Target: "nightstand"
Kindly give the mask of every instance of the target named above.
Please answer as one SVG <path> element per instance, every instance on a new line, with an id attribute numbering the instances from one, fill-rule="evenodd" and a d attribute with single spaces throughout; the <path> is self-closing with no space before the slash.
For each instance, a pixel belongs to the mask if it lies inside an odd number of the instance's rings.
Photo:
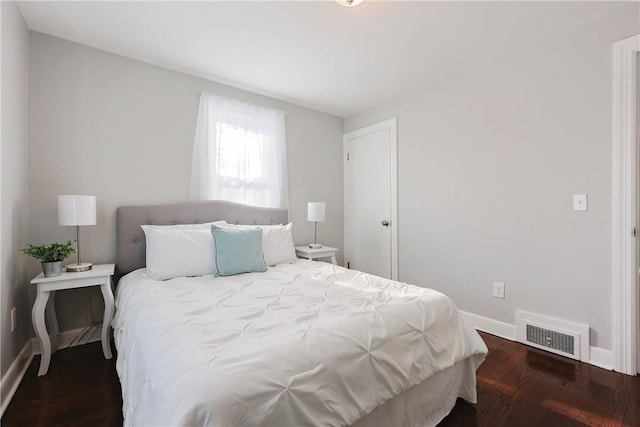
<path id="1" fill-rule="evenodd" d="M 31 284 L 37 284 L 37 296 L 32 311 L 32 321 L 37 334 L 41 349 L 41 358 L 38 376 L 46 375 L 49 367 L 52 350 L 52 341 L 54 352 L 56 349 L 56 340 L 58 332 L 58 325 L 55 310 L 55 291 L 59 290 L 79 288 L 94 286 L 100 286 L 104 300 L 104 312 L 102 330 L 102 347 L 105 359 L 111 359 L 112 355 L 109 337 L 109 329 L 114 311 L 114 299 L 111 287 L 111 278 L 114 273 L 114 264 L 105 264 L 101 265 L 94 265 L 91 270 L 82 272 L 63 272 L 61 276 L 46 278 L 41 273 L 32 280 Z M 51 331 L 51 339 L 46 328 L 45 321 L 45 311 Z"/>
<path id="2" fill-rule="evenodd" d="M 325 246 L 323 246 L 321 248 L 315 249 L 309 248 L 308 246 L 295 246 L 296 254 L 299 258 L 303 258 L 311 260 L 322 258 L 330 258 L 333 264 L 337 264 L 335 255 L 338 250 L 339 249 Z"/>

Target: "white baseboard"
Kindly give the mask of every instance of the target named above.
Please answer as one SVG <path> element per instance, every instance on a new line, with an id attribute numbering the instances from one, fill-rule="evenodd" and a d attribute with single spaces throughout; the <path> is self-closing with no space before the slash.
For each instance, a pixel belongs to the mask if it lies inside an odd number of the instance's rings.
<path id="1" fill-rule="evenodd" d="M 93 327 L 79 342 L 75 342 L 72 346 L 71 343 L 81 335 L 86 328 L 80 328 L 59 333 L 57 339 L 57 350 L 98 341 L 100 341 L 102 328 L 99 326 L 97 327 Z M 41 352 L 40 344 L 38 339 L 35 337 L 31 339 L 32 345 L 32 350 L 34 355 L 42 353 Z"/>
<path id="2" fill-rule="evenodd" d="M 590 349 L 590 359 L 588 363 L 601 368 L 609 370 L 613 370 L 614 362 L 613 351 L 591 346 Z"/>
<path id="3" fill-rule="evenodd" d="M 466 321 L 476 329 L 513 341 L 517 341 L 516 326 L 510 324 L 464 311 L 460 311 Z M 613 351 L 591 346 L 590 351 L 589 360 L 582 361 L 607 370 L 613 370 Z"/>
<path id="4" fill-rule="evenodd" d="M 464 319 L 476 329 L 513 341 L 516 341 L 516 327 L 510 324 L 464 311 L 460 311 Z"/>
<path id="5" fill-rule="evenodd" d="M 16 391 L 25 373 L 33 358 L 32 347 L 32 343 L 28 340 L 1 380 L 0 393 L 2 399 L 1 406 L 0 416 L 2 416 Z"/>

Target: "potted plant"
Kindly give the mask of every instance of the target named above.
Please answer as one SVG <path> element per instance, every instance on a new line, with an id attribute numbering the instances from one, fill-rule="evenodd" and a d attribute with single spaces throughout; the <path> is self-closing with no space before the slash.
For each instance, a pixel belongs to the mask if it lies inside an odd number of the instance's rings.
<path id="1" fill-rule="evenodd" d="M 72 246 L 71 240 L 64 243 L 54 243 L 38 245 L 29 244 L 27 248 L 21 249 L 22 252 L 32 257 L 40 260 L 42 264 L 43 272 L 44 277 L 53 277 L 60 276 L 62 272 L 62 261 L 76 251 Z"/>

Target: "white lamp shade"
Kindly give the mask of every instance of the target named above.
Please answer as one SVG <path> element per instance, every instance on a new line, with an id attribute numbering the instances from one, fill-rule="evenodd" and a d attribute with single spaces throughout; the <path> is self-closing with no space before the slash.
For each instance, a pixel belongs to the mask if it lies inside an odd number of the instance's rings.
<path id="1" fill-rule="evenodd" d="M 307 221 L 322 222 L 325 220 L 325 202 L 308 202 L 307 207 Z"/>
<path id="2" fill-rule="evenodd" d="M 59 225 L 65 226 L 96 225 L 96 196 L 76 195 L 58 195 L 58 219 Z"/>

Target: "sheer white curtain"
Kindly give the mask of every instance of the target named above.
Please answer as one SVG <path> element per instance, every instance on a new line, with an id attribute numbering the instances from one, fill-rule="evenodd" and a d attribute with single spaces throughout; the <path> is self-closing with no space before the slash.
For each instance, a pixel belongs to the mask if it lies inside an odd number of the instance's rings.
<path id="1" fill-rule="evenodd" d="M 190 200 L 205 200 L 210 199 L 225 200 L 265 207 L 288 207 L 287 190 L 285 115 L 283 111 L 266 108 L 202 92 L 200 99 L 193 154 L 190 193 Z"/>

